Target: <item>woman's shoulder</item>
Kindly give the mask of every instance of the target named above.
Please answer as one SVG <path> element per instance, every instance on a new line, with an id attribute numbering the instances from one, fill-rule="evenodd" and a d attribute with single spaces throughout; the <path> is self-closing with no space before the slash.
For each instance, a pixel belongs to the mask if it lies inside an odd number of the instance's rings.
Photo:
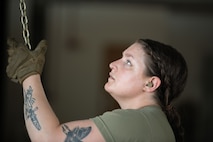
<path id="1" fill-rule="evenodd" d="M 135 115 L 139 114 L 138 115 L 144 114 L 149 115 L 158 113 L 156 114 L 161 114 L 165 115 L 164 114 L 160 106 L 152 105 L 148 106 L 142 107 L 138 109 L 116 109 L 112 111 L 105 112 L 103 115 L 111 115 L 116 114 L 127 115 L 131 115 L 129 114 L 134 115 L 135 113 Z"/>
<path id="2" fill-rule="evenodd" d="M 110 111 L 108 111 L 97 117 L 93 118 L 93 120 L 100 120 L 106 123 L 109 123 L 113 125 L 112 123 L 117 123 L 115 124 L 123 123 L 127 123 L 131 122 L 132 123 L 136 123 L 138 126 L 137 122 L 141 124 L 141 125 L 145 125 L 150 121 L 159 121 L 154 119 L 159 119 L 159 118 L 163 120 L 167 118 L 163 112 L 160 107 L 156 106 L 147 106 L 145 107 L 138 109 L 117 109 Z"/>

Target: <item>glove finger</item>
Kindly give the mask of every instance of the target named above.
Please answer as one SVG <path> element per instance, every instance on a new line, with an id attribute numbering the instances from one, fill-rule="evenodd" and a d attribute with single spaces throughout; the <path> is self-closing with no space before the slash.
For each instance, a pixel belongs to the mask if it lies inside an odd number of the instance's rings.
<path id="1" fill-rule="evenodd" d="M 33 52 L 34 56 L 38 56 L 39 54 L 43 54 L 44 55 L 46 53 L 47 49 L 47 41 L 45 40 L 41 40 L 38 44 L 34 51 Z"/>
<path id="2" fill-rule="evenodd" d="M 8 38 L 7 41 L 7 45 L 10 47 L 17 47 L 18 43 L 14 38 Z"/>
<path id="3" fill-rule="evenodd" d="M 15 51 L 15 49 L 17 46 L 18 45 L 16 40 L 14 38 L 11 38 L 7 39 L 8 50 L 7 51 L 9 56 L 13 55 Z"/>
<path id="4" fill-rule="evenodd" d="M 17 78 L 13 78 L 10 80 L 16 83 L 20 82 L 19 81 Z"/>
<path id="5" fill-rule="evenodd" d="M 10 64 L 13 60 L 13 58 L 12 57 L 8 57 L 8 64 Z"/>
<path id="6" fill-rule="evenodd" d="M 15 48 L 13 47 L 9 47 L 9 49 L 7 51 L 8 55 L 11 56 L 14 54 L 15 50 Z"/>
<path id="7" fill-rule="evenodd" d="M 26 49 L 28 48 L 24 45 L 25 44 L 19 43 L 13 38 L 9 38 L 7 41 L 8 49 L 7 51 L 9 56 L 13 56 L 12 55 L 17 53 L 15 53 L 17 50 L 17 48 L 21 48 Z"/>
<path id="8" fill-rule="evenodd" d="M 6 71 L 7 75 L 10 79 L 14 79 L 17 78 L 17 75 L 14 73 L 17 72 L 13 70 L 12 72 L 11 67 L 12 66 L 7 66 Z"/>

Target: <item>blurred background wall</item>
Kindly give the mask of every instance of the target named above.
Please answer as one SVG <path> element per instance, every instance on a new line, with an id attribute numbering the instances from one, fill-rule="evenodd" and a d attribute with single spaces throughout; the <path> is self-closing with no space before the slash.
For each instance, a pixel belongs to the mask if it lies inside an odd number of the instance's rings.
<path id="1" fill-rule="evenodd" d="M 139 38 L 149 38 L 169 44 L 178 49 L 184 56 L 188 64 L 189 70 L 189 76 L 187 86 L 181 97 L 177 100 L 176 105 L 182 116 L 182 122 L 185 128 L 185 141 L 190 142 L 213 141 L 211 133 L 213 114 L 213 97 L 211 88 L 213 77 L 213 47 L 212 43 L 213 31 L 213 1 L 209 0 L 143 0 L 139 1 L 133 0 L 116 0 L 112 1 L 102 0 L 92 0 L 88 1 L 78 0 L 38 0 L 32 1 L 26 0 L 31 43 L 34 48 L 41 39 L 47 39 L 49 43 L 44 70 L 42 77 L 46 93 L 54 110 L 62 122 L 79 119 L 90 118 L 117 107 L 116 102 L 104 91 L 103 86 L 107 79 L 109 69 L 108 66 L 109 62 L 119 57 L 121 51 L 127 47 Z M 1 30 L 1 83 L 1 101 L 3 137 L 3 141 L 7 142 L 18 141 L 26 142 L 30 141 L 26 132 L 23 119 L 23 105 L 22 90 L 21 86 L 12 82 L 6 77 L 5 70 L 7 62 L 6 45 L 6 38 L 13 37 L 23 43 L 22 26 L 20 20 L 19 1 L 15 0 L 1 0 L 1 11 L 3 20 Z"/>

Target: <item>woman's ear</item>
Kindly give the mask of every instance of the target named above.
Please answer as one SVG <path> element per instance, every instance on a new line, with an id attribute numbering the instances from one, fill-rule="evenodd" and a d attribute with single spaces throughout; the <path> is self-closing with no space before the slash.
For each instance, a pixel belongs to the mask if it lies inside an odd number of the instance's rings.
<path id="1" fill-rule="evenodd" d="M 153 76 L 149 78 L 144 87 L 144 91 L 149 92 L 153 92 L 160 86 L 161 82 L 160 78 L 156 76 Z"/>

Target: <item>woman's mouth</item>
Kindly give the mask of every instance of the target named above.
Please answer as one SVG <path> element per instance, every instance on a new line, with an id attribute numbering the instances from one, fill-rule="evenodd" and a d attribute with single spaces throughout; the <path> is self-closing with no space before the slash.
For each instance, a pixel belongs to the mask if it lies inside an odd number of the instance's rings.
<path id="1" fill-rule="evenodd" d="M 115 79 L 110 72 L 109 77 L 110 80 L 115 80 Z"/>

